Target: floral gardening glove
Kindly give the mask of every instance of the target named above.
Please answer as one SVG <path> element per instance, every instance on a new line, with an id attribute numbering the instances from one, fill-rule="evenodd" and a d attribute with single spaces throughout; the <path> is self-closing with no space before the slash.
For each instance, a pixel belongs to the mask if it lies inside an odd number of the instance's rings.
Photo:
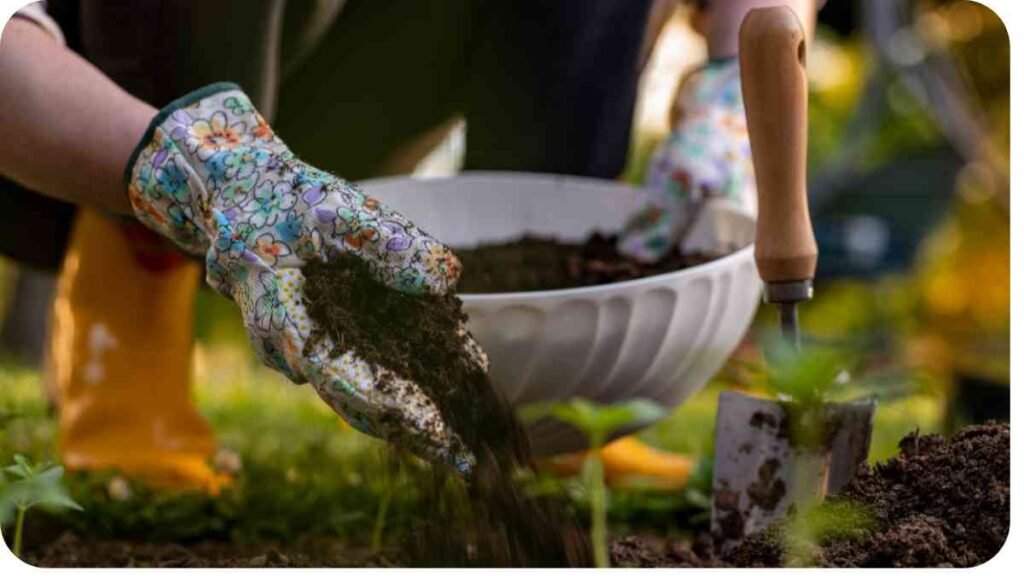
<path id="1" fill-rule="evenodd" d="M 312 344 L 310 355 L 302 354 L 312 330 L 302 299 L 304 278 L 300 268 L 311 260 L 327 261 L 340 254 L 354 254 L 366 261 L 378 280 L 403 292 L 444 294 L 455 287 L 461 267 L 453 253 L 399 214 L 362 193 L 356 186 L 302 162 L 284 145 L 240 89 L 232 84 L 215 84 L 192 93 L 169 105 L 155 118 L 126 171 L 130 201 L 139 220 L 193 254 L 206 254 L 207 283 L 239 304 L 251 342 L 264 363 L 298 383 L 309 381 L 324 401 L 355 428 L 396 443 L 426 457 L 447 462 L 466 472 L 472 465 L 472 459 L 419 386 L 376 386 L 392 377 L 384 369 L 366 364 L 350 352 L 334 359 L 329 356 L 334 344 L 328 336 Z M 485 356 L 471 341 L 469 345 L 485 369 Z"/>
<path id="2" fill-rule="evenodd" d="M 738 59 L 710 63 L 686 80 L 680 93 L 681 114 L 668 139 L 655 153 L 648 167 L 640 206 L 627 221 L 618 244 L 621 253 L 645 262 L 654 262 L 666 255 L 674 246 L 687 243 L 687 233 L 709 200 L 725 201 L 726 206 L 754 216 L 756 212 L 756 191 L 744 110 L 742 100 Z M 713 239 L 702 241 L 702 246 L 682 246 L 683 251 L 717 252 L 725 249 Z M 728 237 L 727 230 L 711 236 Z"/>

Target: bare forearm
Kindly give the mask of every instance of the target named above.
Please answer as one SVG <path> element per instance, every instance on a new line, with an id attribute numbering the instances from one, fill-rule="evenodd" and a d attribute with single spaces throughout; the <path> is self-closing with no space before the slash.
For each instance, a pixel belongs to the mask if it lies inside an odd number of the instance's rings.
<path id="1" fill-rule="evenodd" d="M 131 213 L 122 177 L 129 157 L 156 113 L 155 109 L 125 92 L 90 64 L 63 46 L 33 23 L 15 17 L 7 25 L 0 40 L 0 173 L 35 191 L 74 203 L 94 206 L 115 213 Z"/>
<path id="2" fill-rule="evenodd" d="M 738 55 L 738 45 L 739 29 L 744 17 L 751 9 L 779 5 L 789 6 L 799 17 L 804 28 L 806 38 L 809 43 L 813 39 L 818 4 L 818 0 L 729 0 L 725 1 L 713 0 L 710 5 L 708 38 L 707 36 L 709 57 L 716 59 L 732 57 Z"/>

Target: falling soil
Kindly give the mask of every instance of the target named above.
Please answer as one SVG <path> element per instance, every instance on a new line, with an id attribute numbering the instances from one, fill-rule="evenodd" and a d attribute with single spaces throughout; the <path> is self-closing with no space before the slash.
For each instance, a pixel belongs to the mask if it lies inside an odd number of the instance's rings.
<path id="1" fill-rule="evenodd" d="M 431 487 L 437 517 L 424 519 L 424 525 L 409 536 L 405 551 L 412 565 L 453 566 L 568 566 L 586 563 L 588 544 L 564 500 L 557 498 L 530 498 L 523 494 L 515 480 L 516 472 L 531 462 L 526 436 L 509 405 L 497 395 L 488 378 L 467 349 L 461 301 L 452 294 L 444 296 L 403 294 L 380 285 L 372 276 L 365 263 L 351 256 L 328 263 L 313 263 L 304 267 L 306 307 L 317 327 L 310 341 L 330 335 L 338 356 L 351 350 L 370 364 L 390 370 L 403 379 L 417 383 L 438 408 L 445 424 L 461 438 L 478 461 L 472 473 L 464 480 L 443 466 L 424 473 L 422 481 Z M 384 380 L 381 386 L 393 386 L 396 382 Z"/>
<path id="2" fill-rule="evenodd" d="M 966 427 L 948 440 L 938 435 L 908 435 L 901 441 L 899 455 L 874 467 L 862 466 L 852 481 L 836 498 L 862 505 L 874 515 L 875 526 L 858 534 L 824 541 L 815 556 L 818 567 L 970 567 L 984 563 L 997 553 L 1007 538 L 1009 523 L 1009 425 L 997 424 Z M 776 567 L 784 565 L 784 551 L 779 526 L 749 538 L 722 557 L 717 556 L 706 534 L 690 544 L 651 536 L 631 536 L 612 543 L 612 562 L 619 566 L 665 567 Z"/>
<path id="3" fill-rule="evenodd" d="M 565 243 L 551 238 L 528 236 L 506 243 L 485 245 L 456 252 L 463 265 L 463 273 L 458 286 L 458 292 L 473 294 L 549 290 L 598 285 L 636 279 L 675 271 L 707 262 L 714 258 L 699 254 L 683 254 L 675 249 L 658 262 L 651 264 L 642 263 L 618 254 L 615 236 L 593 233 L 583 244 Z"/>

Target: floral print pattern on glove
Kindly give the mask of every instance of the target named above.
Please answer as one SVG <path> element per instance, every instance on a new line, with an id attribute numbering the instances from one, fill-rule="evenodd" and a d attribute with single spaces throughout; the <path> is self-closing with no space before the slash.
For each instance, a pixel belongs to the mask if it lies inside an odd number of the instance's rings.
<path id="1" fill-rule="evenodd" d="M 756 190 L 744 109 L 742 99 L 738 58 L 711 63 L 694 73 L 684 82 L 679 99 L 682 112 L 668 138 L 655 152 L 648 166 L 639 206 L 628 219 L 619 240 L 618 249 L 624 254 L 645 262 L 657 261 L 683 240 L 688 225 L 705 200 L 722 197 L 744 212 L 756 215 Z"/>
<path id="2" fill-rule="evenodd" d="M 473 462 L 458 439 L 446 429 L 434 405 L 417 386 L 388 386 L 389 394 L 382 393 L 376 384 L 389 374 L 349 353 L 334 359 L 326 352 L 334 346 L 327 338 L 315 345 L 311 354 L 302 353 L 312 330 L 302 299 L 302 266 L 313 259 L 328 261 L 341 254 L 354 254 L 366 261 L 377 278 L 391 288 L 410 293 L 446 293 L 455 287 L 461 266 L 451 251 L 398 213 L 365 194 L 357 186 L 300 161 L 276 135 L 243 92 L 233 84 L 216 84 L 199 90 L 168 106 L 155 118 L 126 172 L 130 200 L 138 219 L 194 255 L 206 254 L 207 283 L 239 304 L 252 345 L 264 362 L 298 383 L 309 381 L 328 404 L 359 430 L 394 441 L 425 456 L 449 462 L 464 470 Z"/>

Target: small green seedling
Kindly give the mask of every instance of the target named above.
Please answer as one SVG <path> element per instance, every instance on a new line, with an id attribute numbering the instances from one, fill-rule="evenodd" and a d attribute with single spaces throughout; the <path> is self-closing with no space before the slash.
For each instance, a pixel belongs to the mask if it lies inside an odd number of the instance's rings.
<path id="1" fill-rule="evenodd" d="M 586 436 L 590 448 L 579 475 L 590 505 L 592 543 L 594 564 L 600 568 L 609 567 L 607 516 L 607 495 L 602 462 L 599 455 L 599 450 L 613 433 L 627 426 L 651 424 L 665 415 L 665 409 L 657 403 L 641 399 L 615 405 L 602 406 L 581 398 L 574 398 L 565 402 L 533 404 L 520 411 L 520 417 L 527 423 L 549 417 L 571 425 Z"/>
<path id="2" fill-rule="evenodd" d="M 798 443 L 813 445 L 824 436 L 826 426 L 826 405 L 866 398 L 890 398 L 906 394 L 915 378 L 901 373 L 885 373 L 865 370 L 865 362 L 859 359 L 858 349 L 851 347 L 828 346 L 820 344 L 805 345 L 800 351 L 778 338 L 768 338 L 761 342 L 768 360 L 764 375 L 764 381 L 767 392 L 780 402 L 790 417 L 790 433 Z"/>
<path id="3" fill-rule="evenodd" d="M 769 361 L 765 382 L 769 392 L 776 396 L 779 400 L 807 407 L 817 407 L 830 400 L 850 378 L 845 370 L 851 359 L 844 350 L 822 346 L 806 346 L 799 350 L 779 339 L 768 339 L 761 344 Z"/>
<path id="4" fill-rule="evenodd" d="M 64 468 L 47 463 L 34 464 L 24 456 L 19 454 L 14 456 L 14 464 L 5 467 L 0 475 L 0 523 L 6 524 L 15 516 L 15 528 L 13 553 L 20 557 L 25 516 L 30 509 L 37 507 L 53 511 L 72 510 L 82 511 L 82 507 L 71 498 L 62 482 Z"/>
<path id="5" fill-rule="evenodd" d="M 826 403 L 835 401 L 844 392 L 853 387 L 849 370 L 853 362 L 852 351 L 842 348 L 819 345 L 808 345 L 799 350 L 780 338 L 764 338 L 761 343 L 768 361 L 765 368 L 764 379 L 766 390 L 777 399 L 788 415 L 789 433 L 793 441 L 800 445 L 814 446 L 825 440 L 827 424 Z"/>

